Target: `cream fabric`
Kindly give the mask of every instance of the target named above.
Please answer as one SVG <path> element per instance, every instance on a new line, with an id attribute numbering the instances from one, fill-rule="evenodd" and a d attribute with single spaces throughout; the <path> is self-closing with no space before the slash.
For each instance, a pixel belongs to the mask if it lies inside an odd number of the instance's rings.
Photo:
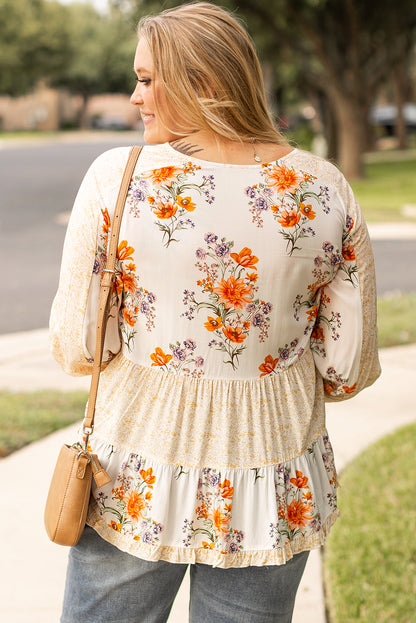
<path id="1" fill-rule="evenodd" d="M 324 401 L 347 399 L 374 381 L 380 373 L 376 339 L 376 299 L 373 258 L 367 230 L 349 185 L 333 165 L 297 148 L 281 160 L 267 165 L 223 165 L 186 157 L 167 145 L 144 147 L 130 186 L 120 235 L 116 280 L 106 340 L 106 367 L 101 376 L 92 446 L 114 481 L 95 494 L 88 521 L 104 538 L 131 553 L 153 561 L 159 558 L 176 562 L 198 561 L 225 567 L 255 564 L 282 564 L 296 552 L 321 545 L 336 516 L 336 476 L 330 444 L 326 434 Z M 73 375 L 91 374 L 100 273 L 104 265 L 109 228 L 128 148 L 120 148 L 103 153 L 91 166 L 79 190 L 66 235 L 59 287 L 51 312 L 50 334 L 52 353 L 65 370 Z"/>

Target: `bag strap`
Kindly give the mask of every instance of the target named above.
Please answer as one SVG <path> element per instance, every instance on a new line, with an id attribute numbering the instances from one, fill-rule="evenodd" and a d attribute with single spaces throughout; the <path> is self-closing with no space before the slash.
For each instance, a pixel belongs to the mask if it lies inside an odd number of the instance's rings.
<path id="1" fill-rule="evenodd" d="M 106 268 L 102 271 L 98 312 L 96 330 L 96 344 L 88 404 L 86 414 L 83 423 L 83 432 L 85 436 L 85 449 L 87 449 L 89 436 L 93 433 L 96 402 L 104 347 L 105 334 L 110 304 L 110 294 L 112 290 L 115 277 L 115 266 L 117 254 L 119 234 L 126 198 L 133 173 L 142 148 L 141 146 L 133 146 L 130 152 L 123 175 L 118 195 L 111 227 L 107 257 Z"/>

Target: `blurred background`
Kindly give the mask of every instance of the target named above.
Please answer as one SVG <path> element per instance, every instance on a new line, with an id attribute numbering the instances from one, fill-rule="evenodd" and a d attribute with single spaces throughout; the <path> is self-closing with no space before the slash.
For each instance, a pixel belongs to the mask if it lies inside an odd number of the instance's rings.
<path id="1" fill-rule="evenodd" d="M 0 0 L 0 262 L 3 277 L 0 298 L 0 458 L 0 468 L 6 487 L 3 532 L 8 534 L 1 581 L 9 598 L 0 607 L 8 623 L 52 623 L 58 619 L 65 565 L 56 548 L 47 549 L 41 523 L 43 495 L 39 496 L 39 468 L 46 484 L 56 451 L 52 441 L 46 466 L 45 446 L 30 443 L 80 418 L 86 399 L 86 392 L 76 393 L 75 379 L 60 373 L 48 352 L 47 333 L 50 306 L 57 287 L 63 242 L 70 211 L 82 178 L 95 156 L 112 147 L 142 143 L 142 126 L 129 98 L 135 83 L 133 67 L 137 22 L 140 16 L 182 3 L 177 1 L 133 0 Z M 414 395 L 416 355 L 416 0 L 221 0 L 219 4 L 237 11 L 254 39 L 261 60 L 269 102 L 282 131 L 292 144 L 326 157 L 340 167 L 352 185 L 367 221 L 376 261 L 379 327 L 383 374 L 376 385 L 334 413 L 336 453 L 341 463 L 378 437 L 415 418 Z M 295 610 L 295 621 L 343 623 L 415 623 L 416 565 L 416 509 L 410 491 L 416 468 L 416 428 L 415 424 L 369 450 L 342 476 L 341 505 L 344 518 L 331 539 L 324 558 L 325 604 L 318 611 L 320 571 L 314 567 L 301 593 L 306 609 Z M 25 460 L 15 451 L 29 443 Z M 39 587 L 39 561 L 44 563 Z M 187 616 L 174 619 L 185 623 Z"/>
<path id="2" fill-rule="evenodd" d="M 141 120 L 128 98 L 136 83 L 133 68 L 137 22 L 142 15 L 180 4 L 176 1 L 134 0 L 0 0 L 0 261 L 10 278 L 0 298 L 0 334 L 47 327 L 51 301 L 56 289 L 65 228 L 77 188 L 91 161 L 106 148 L 142 142 Z M 380 296 L 407 295 L 394 304 L 404 305 L 407 315 L 414 310 L 416 285 L 414 271 L 408 271 L 415 261 L 416 190 L 416 1 L 402 0 L 399 11 L 394 0 L 344 0 L 223 0 L 220 4 L 237 11 L 253 37 L 261 60 L 270 106 L 283 133 L 294 145 L 314 151 L 339 165 L 355 190 L 368 222 L 377 226 L 372 232 Z M 394 343 L 408 343 L 416 329 L 400 327 Z"/>
<path id="3" fill-rule="evenodd" d="M 405 149 L 416 145 L 416 65 L 415 42 L 416 4 L 413 0 L 402 0 L 399 11 L 393 0 L 343 0 L 224 0 L 221 5 L 237 10 L 255 40 L 262 62 L 270 103 L 282 127 L 293 140 L 339 162 L 347 178 L 361 177 L 364 172 L 362 153 L 376 149 Z M 68 0 L 0 0 L 0 131 L 4 133 L 27 131 L 67 131 L 75 129 L 124 130 L 138 128 L 137 114 L 129 103 L 128 96 L 134 85 L 132 62 L 136 42 L 135 27 L 141 15 L 180 4 L 176 1 L 132 0 L 99 0 L 79 2 Z"/>

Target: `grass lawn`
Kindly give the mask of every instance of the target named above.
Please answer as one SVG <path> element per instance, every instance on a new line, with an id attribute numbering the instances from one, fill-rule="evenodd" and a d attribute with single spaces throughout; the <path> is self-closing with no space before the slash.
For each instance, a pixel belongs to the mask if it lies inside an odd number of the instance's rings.
<path id="1" fill-rule="evenodd" d="M 416 292 L 413 293 L 393 295 L 379 298 L 378 303 L 378 328 L 379 346 L 380 348 L 411 343 L 416 342 Z"/>
<path id="2" fill-rule="evenodd" d="M 395 432 L 373 445 L 348 467 L 342 475 L 339 499 L 342 517 L 333 528 L 325 550 L 324 561 L 324 572 L 330 623 L 411 623 L 415 621 L 416 567 L 416 507 L 412 490 L 413 478 L 416 473 L 416 423 Z"/>
<path id="3" fill-rule="evenodd" d="M 410 160 L 366 163 L 365 168 L 367 178 L 352 183 L 352 187 L 367 221 L 403 221 L 410 219 L 400 213 L 401 209 L 405 204 L 416 205 L 416 159 Z"/>
<path id="4" fill-rule="evenodd" d="M 46 391 L 30 393 L 12 393 L 0 391 L 0 458 L 32 442 L 74 422 L 82 420 L 85 406 L 88 396 L 86 392 L 73 392 L 69 393 Z"/>

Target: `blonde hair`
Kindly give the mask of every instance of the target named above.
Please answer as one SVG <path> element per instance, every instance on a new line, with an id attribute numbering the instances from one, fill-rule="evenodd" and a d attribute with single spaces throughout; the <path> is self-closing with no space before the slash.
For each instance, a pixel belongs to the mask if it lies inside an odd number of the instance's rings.
<path id="1" fill-rule="evenodd" d="M 147 16 L 141 19 L 138 26 L 138 36 L 146 41 L 152 56 L 156 75 L 163 87 L 172 111 L 180 111 L 177 128 L 175 118 L 175 134 L 186 136 L 190 129 L 212 131 L 218 137 L 234 140 L 249 140 L 254 138 L 259 141 L 286 143 L 275 127 L 267 105 L 261 68 L 252 42 L 247 32 L 237 19 L 226 10 L 207 2 L 195 2 L 166 10 L 155 16 Z"/>

